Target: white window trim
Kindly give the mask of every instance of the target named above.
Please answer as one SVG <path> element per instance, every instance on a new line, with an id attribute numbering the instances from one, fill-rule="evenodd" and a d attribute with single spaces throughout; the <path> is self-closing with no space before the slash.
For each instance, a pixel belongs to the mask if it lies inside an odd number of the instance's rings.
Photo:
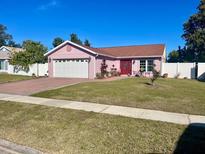
<path id="1" fill-rule="evenodd" d="M 148 60 L 145 60 L 145 72 L 148 72 Z"/>
<path id="2" fill-rule="evenodd" d="M 148 71 L 148 61 L 151 60 L 153 61 L 153 66 L 154 64 L 154 60 L 152 59 L 144 59 L 146 60 L 142 59 L 143 60 L 145 61 L 145 72 L 150 72 L 152 71 Z M 140 61 L 141 63 L 141 60 Z M 140 65 L 140 67 L 141 67 L 141 66 Z"/>

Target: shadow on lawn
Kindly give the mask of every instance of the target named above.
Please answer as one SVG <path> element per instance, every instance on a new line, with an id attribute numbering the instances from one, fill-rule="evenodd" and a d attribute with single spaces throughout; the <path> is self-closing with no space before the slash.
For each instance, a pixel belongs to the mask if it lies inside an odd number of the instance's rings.
<path id="1" fill-rule="evenodd" d="M 178 141 L 175 149 L 174 154 L 194 154 L 205 153 L 205 124 L 196 123 L 194 124 L 190 124 L 185 130 L 181 136 Z"/>
<path id="2" fill-rule="evenodd" d="M 144 82 L 144 85 L 145 83 L 146 87 L 153 88 L 154 89 L 162 87 L 157 83 L 154 83 L 154 86 L 152 83 L 148 82 Z"/>

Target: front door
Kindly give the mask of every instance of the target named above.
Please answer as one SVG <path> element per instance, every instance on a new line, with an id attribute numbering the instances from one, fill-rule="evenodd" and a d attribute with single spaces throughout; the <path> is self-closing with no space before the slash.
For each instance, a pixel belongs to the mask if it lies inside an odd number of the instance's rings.
<path id="1" fill-rule="evenodd" d="M 132 60 L 120 60 L 120 64 L 121 74 L 124 74 L 129 75 L 127 74 L 131 75 L 132 69 Z"/>

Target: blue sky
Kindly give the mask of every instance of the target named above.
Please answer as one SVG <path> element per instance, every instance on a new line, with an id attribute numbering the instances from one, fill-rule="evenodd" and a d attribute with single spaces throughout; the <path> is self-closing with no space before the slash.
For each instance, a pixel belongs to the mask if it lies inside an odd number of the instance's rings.
<path id="1" fill-rule="evenodd" d="M 118 46 L 129 45 L 165 43 L 168 51 L 175 49 L 180 45 L 184 45 L 184 41 L 180 38 L 183 32 L 182 25 L 189 17 L 191 15 L 196 12 L 196 8 L 199 3 L 199 0 L 85 0 L 17 0 L 2 0 L 0 7 L 1 12 L 0 15 L 0 23 L 6 25 L 8 29 L 8 32 L 12 34 L 16 42 L 20 43 L 24 40 L 29 39 L 40 41 L 49 48 L 52 48 L 52 39 L 58 36 L 68 40 L 70 33 L 77 33 L 81 39 L 89 39 L 94 47 Z"/>

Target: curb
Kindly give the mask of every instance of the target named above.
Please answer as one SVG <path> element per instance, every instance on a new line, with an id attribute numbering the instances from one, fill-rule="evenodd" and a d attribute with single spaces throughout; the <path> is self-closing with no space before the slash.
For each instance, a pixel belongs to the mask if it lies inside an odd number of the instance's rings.
<path id="1" fill-rule="evenodd" d="M 40 151 L 26 146 L 19 145 L 9 141 L 2 139 L 0 139 L 0 148 L 1 146 L 4 150 L 5 149 L 6 152 L 12 151 L 13 153 L 26 154 L 42 154 L 44 153 Z"/>

